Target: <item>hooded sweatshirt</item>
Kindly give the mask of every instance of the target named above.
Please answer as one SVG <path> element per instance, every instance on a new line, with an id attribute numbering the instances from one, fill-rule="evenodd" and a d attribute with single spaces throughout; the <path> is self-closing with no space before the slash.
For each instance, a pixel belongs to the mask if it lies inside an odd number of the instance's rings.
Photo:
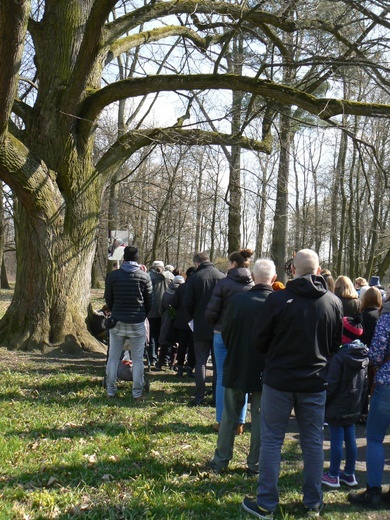
<path id="1" fill-rule="evenodd" d="M 340 300 L 328 290 L 324 278 L 318 275 L 304 275 L 287 282 L 285 289 L 270 294 L 265 303 L 262 318 L 256 325 L 252 337 L 254 344 L 265 356 L 265 367 L 263 375 L 263 383 L 280 391 L 293 392 L 314 392 L 325 391 L 327 384 L 327 367 L 332 353 L 337 351 L 341 342 L 343 312 Z"/>
<path id="2" fill-rule="evenodd" d="M 333 426 L 343 426 L 354 424 L 358 419 L 361 413 L 363 404 L 362 400 L 364 391 L 366 386 L 366 378 L 369 361 L 368 356 L 368 348 L 359 340 L 354 340 L 353 342 L 342 345 L 338 351 L 332 358 L 329 365 L 326 410 L 326 421 Z"/>
<path id="3" fill-rule="evenodd" d="M 150 268 L 149 274 L 151 281 L 153 289 L 153 303 L 150 311 L 148 315 L 149 319 L 157 318 L 161 318 L 160 306 L 162 301 L 163 296 L 165 292 L 168 287 L 171 280 L 171 274 L 162 267 L 156 267 Z"/>

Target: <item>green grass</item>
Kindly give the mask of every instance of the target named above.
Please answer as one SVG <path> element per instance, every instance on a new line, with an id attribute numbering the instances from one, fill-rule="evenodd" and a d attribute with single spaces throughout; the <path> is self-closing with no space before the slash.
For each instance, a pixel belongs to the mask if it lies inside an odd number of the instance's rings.
<path id="1" fill-rule="evenodd" d="M 35 354 L 16 353 L 0 349 L 1 390 L 0 395 L 0 519 L 157 519 L 176 520 L 199 519 L 221 520 L 250 518 L 239 509 L 244 495 L 255 496 L 256 480 L 245 476 L 246 451 L 249 443 L 249 432 L 236 438 L 234 458 L 228 473 L 216 475 L 209 471 L 207 463 L 215 448 L 217 435 L 210 430 L 214 419 L 214 408 L 189 408 L 185 405 L 193 393 L 194 381 L 188 378 L 179 378 L 170 371 L 150 373 L 151 392 L 146 403 L 135 404 L 131 397 L 130 383 L 120 383 L 119 398 L 107 400 L 102 387 L 104 360 L 95 358 L 69 358 L 55 359 Z M 275 515 L 275 519 L 303 518 L 299 505 L 301 498 L 301 455 L 296 439 L 291 435 L 284 446 L 280 483 L 281 507 Z M 389 511 L 362 511 L 349 505 L 344 491 L 326 492 L 327 510 L 322 517 L 336 520 L 369 518 L 378 519 L 390 518 Z"/>

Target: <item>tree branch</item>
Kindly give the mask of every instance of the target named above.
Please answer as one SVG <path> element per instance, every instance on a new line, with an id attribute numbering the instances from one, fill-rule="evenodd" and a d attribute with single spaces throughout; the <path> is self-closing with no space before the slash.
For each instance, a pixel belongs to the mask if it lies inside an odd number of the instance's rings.
<path id="1" fill-rule="evenodd" d="M 150 76 L 142 78 L 124 80 L 107 86 L 100 90 L 93 92 L 84 103 L 80 115 L 82 125 L 92 125 L 97 118 L 103 108 L 120 99 L 135 97 L 155 92 L 182 90 L 191 91 L 197 89 L 202 89 L 242 91 L 252 93 L 285 105 L 297 105 L 302 109 L 324 120 L 341 114 L 358 115 L 373 117 L 390 117 L 390 105 L 358 102 L 331 98 L 318 98 L 295 88 L 265 80 L 228 74 L 224 75 L 205 74 L 203 75 L 184 75 Z"/>
<path id="2" fill-rule="evenodd" d="M 236 145 L 246 149 L 271 154 L 271 139 L 264 141 L 259 141 L 235 135 L 226 134 L 215 132 L 210 132 L 197 129 L 184 129 L 175 127 L 173 128 L 162 128 L 131 131 L 118 139 L 106 152 L 96 165 L 96 169 L 99 174 L 109 178 L 113 172 L 118 170 L 130 156 L 140 149 L 147 146 L 159 144 L 165 144 L 195 146 L 215 145 L 230 146 Z"/>
<path id="3" fill-rule="evenodd" d="M 18 73 L 21 61 L 28 21 L 29 14 L 31 9 L 30 1 L 25 1 L 16 3 L 12 0 L 1 0 L 0 5 L 0 61 L 1 65 L 0 82 L 0 140 L 2 139 L 6 131 L 10 114 L 14 101 L 18 83 Z"/>

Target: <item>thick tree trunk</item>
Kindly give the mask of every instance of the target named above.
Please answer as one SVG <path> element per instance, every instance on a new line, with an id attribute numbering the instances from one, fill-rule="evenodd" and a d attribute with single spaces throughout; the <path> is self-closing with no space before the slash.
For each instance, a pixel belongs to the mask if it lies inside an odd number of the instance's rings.
<path id="1" fill-rule="evenodd" d="M 80 353 L 86 351 L 105 352 L 105 347 L 91 336 L 86 327 L 87 308 L 90 296 L 91 268 L 95 251 L 95 230 L 97 225 L 98 201 L 88 189 L 79 195 L 77 203 L 70 204 L 64 213 L 60 209 L 52 219 L 42 219 L 33 211 L 27 211 L 24 205 L 16 203 L 17 272 L 14 297 L 0 324 L 0 345 L 25 350 L 40 349 L 44 351 L 55 349 L 62 353 Z"/>

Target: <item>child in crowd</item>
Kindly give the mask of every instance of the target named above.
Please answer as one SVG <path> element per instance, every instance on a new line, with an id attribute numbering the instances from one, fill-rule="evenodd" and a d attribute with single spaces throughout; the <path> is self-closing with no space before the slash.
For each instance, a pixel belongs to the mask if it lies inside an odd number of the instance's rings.
<path id="1" fill-rule="evenodd" d="M 358 484 L 355 477 L 355 466 L 357 455 L 357 448 L 355 432 L 355 425 L 361 413 L 363 396 L 367 378 L 368 356 L 368 349 L 359 339 L 363 333 L 363 328 L 361 324 L 361 317 L 358 313 L 355 317 L 343 317 L 343 329 L 342 344 L 339 350 L 332 358 L 329 365 L 327 395 L 325 419 L 329 425 L 330 435 L 330 465 L 329 472 L 323 474 L 322 483 L 332 488 L 340 488 L 340 482 L 352 487 Z M 345 443 L 346 455 L 345 471 L 340 471 L 343 451 L 343 443 Z"/>

